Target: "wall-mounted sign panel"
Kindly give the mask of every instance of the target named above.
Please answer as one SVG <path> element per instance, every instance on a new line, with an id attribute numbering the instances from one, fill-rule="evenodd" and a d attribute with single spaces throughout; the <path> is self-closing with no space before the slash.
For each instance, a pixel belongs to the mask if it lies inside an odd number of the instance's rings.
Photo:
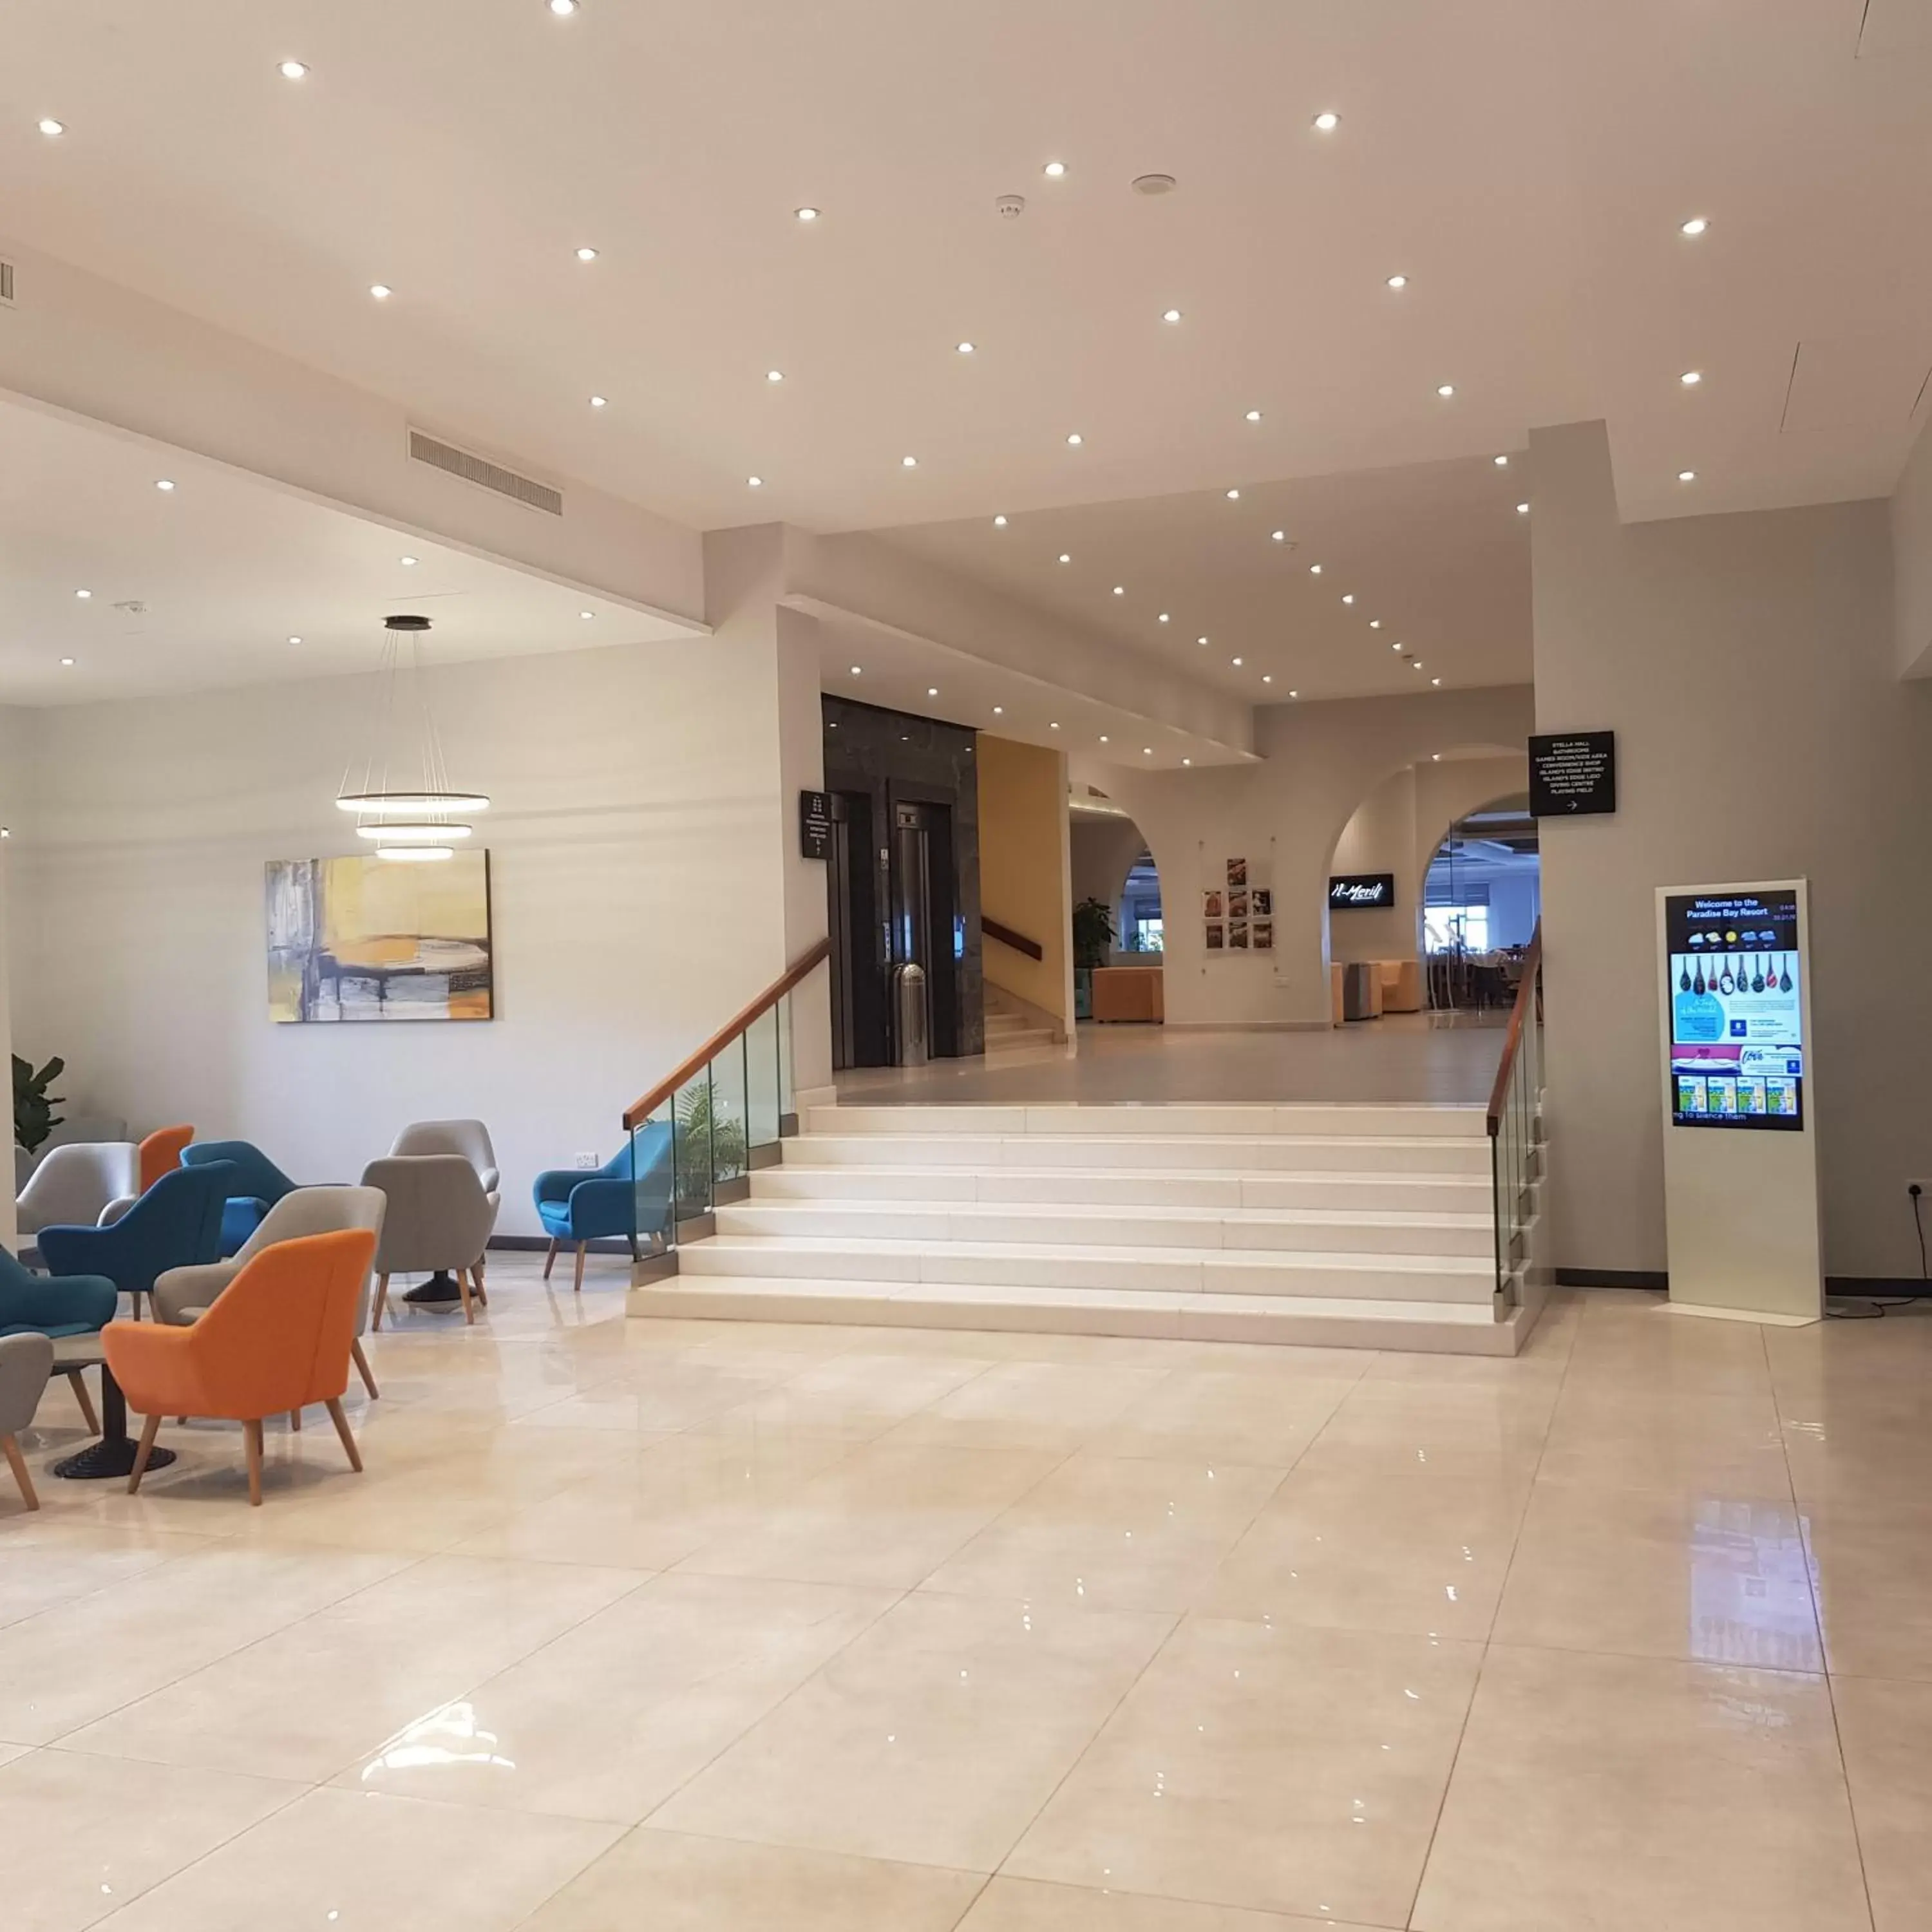
<path id="1" fill-rule="evenodd" d="M 1817 1321 L 1823 1310 L 1808 958 L 1808 918 L 1804 882 L 1785 880 L 1659 890 L 1657 905 L 1666 1221 L 1671 1303 L 1678 1310 L 1785 1323 Z"/>
<path id="2" fill-rule="evenodd" d="M 1611 730 L 1532 736 L 1529 740 L 1530 812 L 1535 819 L 1615 813 L 1616 808 L 1615 734 Z"/>
<path id="3" fill-rule="evenodd" d="M 1664 902 L 1670 982 L 1669 1052 L 1672 1126 L 1727 1130 L 1802 1131 L 1804 1123 L 1804 972 L 1796 891 L 1770 888 L 1736 896 L 1670 894 Z"/>
<path id="4" fill-rule="evenodd" d="M 832 852 L 832 824 L 830 796 L 821 790 L 802 790 L 800 794 L 801 855 L 806 859 L 828 860 Z"/>
<path id="5" fill-rule="evenodd" d="M 1395 882 L 1393 873 L 1366 874 L 1332 875 L 1329 881 L 1328 901 L 1331 910 L 1392 908 L 1395 902 Z"/>

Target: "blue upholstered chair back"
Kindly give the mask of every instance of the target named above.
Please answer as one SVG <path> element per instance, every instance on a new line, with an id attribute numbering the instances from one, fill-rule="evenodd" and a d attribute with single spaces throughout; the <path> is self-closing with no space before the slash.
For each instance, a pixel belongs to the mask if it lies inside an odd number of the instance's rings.
<path id="1" fill-rule="evenodd" d="M 254 1198 L 271 1207 L 298 1186 L 256 1147 L 246 1141 L 194 1142 L 183 1151 L 183 1166 L 191 1168 L 214 1162 L 225 1163 L 234 1170 L 228 1192 L 236 1198 Z"/>
<path id="2" fill-rule="evenodd" d="M 205 1161 L 165 1174 L 118 1220 L 101 1227 L 51 1227 L 40 1230 L 37 1243 L 50 1271 L 57 1275 L 94 1275 L 106 1277 L 123 1293 L 146 1293 L 158 1275 L 174 1267 L 206 1264 L 220 1258 L 223 1206 L 235 1185 L 233 1167 L 224 1162 Z"/>

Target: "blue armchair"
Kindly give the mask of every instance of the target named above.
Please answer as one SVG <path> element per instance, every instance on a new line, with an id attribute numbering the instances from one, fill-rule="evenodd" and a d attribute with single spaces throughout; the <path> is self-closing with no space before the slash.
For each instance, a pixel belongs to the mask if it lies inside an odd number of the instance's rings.
<path id="1" fill-rule="evenodd" d="M 157 1276 L 173 1268 L 210 1263 L 219 1259 L 224 1203 L 229 1196 L 235 1170 L 226 1163 L 206 1162 L 166 1173 L 118 1220 L 103 1226 L 50 1226 L 40 1230 L 36 1240 L 50 1272 L 63 1276 L 88 1275 L 104 1277 L 119 1292 L 129 1294 L 138 1320 L 142 1295 L 149 1292 Z"/>
<path id="2" fill-rule="evenodd" d="M 576 1250 L 574 1288 L 580 1291 L 587 1244 L 592 1240 L 621 1236 L 629 1241 L 634 1257 L 640 1235 L 654 1239 L 668 1234 L 672 1202 L 672 1132 L 668 1122 L 644 1128 L 602 1168 L 588 1174 L 578 1170 L 550 1170 L 538 1175 L 533 1187 L 534 1201 L 542 1225 L 550 1238 L 544 1275 L 548 1280 L 560 1246 L 571 1244 Z"/>
<path id="3" fill-rule="evenodd" d="M 230 1196 L 222 1214 L 220 1256 L 212 1258 L 226 1258 L 238 1252 L 274 1204 L 298 1186 L 253 1144 L 242 1141 L 218 1141 L 192 1144 L 182 1154 L 183 1166 L 192 1168 L 219 1162 L 233 1169 Z"/>
<path id="4" fill-rule="evenodd" d="M 0 1244 L 0 1340 L 20 1334 L 38 1334 L 54 1340 L 96 1334 L 114 1318 L 118 1294 L 113 1281 L 100 1275 L 45 1276 L 32 1274 Z M 80 1370 L 64 1370 L 90 1433 L 99 1433 L 99 1423 Z"/>

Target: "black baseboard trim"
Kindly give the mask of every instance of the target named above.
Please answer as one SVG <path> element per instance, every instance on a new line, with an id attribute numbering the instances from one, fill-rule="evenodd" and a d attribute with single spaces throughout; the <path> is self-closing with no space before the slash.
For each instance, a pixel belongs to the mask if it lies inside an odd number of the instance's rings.
<path id="1" fill-rule="evenodd" d="M 1596 1287 L 1654 1291 L 1668 1291 L 1668 1274 L 1660 1270 L 1636 1270 L 1559 1267 L 1554 1270 L 1556 1285 L 1565 1287 Z"/>
<path id="2" fill-rule="evenodd" d="M 547 1252 L 550 1244 L 548 1236 L 500 1234 L 492 1234 L 487 1246 L 492 1251 Z M 629 1255 L 629 1244 L 621 1237 L 592 1240 L 586 1244 L 589 1252 L 595 1254 Z M 574 1252 L 574 1244 L 560 1244 L 560 1252 Z"/>
<path id="3" fill-rule="evenodd" d="M 1825 1281 L 1827 1296 L 1838 1298 L 1875 1299 L 1932 1299 L 1932 1282 L 1923 1278 L 1828 1276 Z"/>

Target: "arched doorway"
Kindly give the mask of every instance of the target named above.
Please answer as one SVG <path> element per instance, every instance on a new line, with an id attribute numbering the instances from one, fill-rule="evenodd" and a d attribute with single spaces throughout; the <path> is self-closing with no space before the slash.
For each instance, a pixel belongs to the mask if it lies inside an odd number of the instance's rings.
<path id="1" fill-rule="evenodd" d="M 1439 843 L 1424 876 L 1423 943 L 1428 963 L 1430 1004 L 1437 1010 L 1493 1010 L 1507 1005 L 1514 997 L 1516 968 L 1541 916 L 1538 823 L 1528 815 L 1527 794 L 1511 792 L 1459 817 Z"/>
<path id="2" fill-rule="evenodd" d="M 1082 1019 L 1093 1018 L 1091 974 L 1096 970 L 1136 968 L 1157 970 L 1163 964 L 1166 912 L 1159 872 L 1146 838 L 1132 818 L 1096 788 L 1077 786 L 1070 798 L 1070 856 L 1072 902 L 1074 908 L 1076 1013 Z M 1161 1010 L 1160 1000 L 1150 998 L 1134 1005 L 1134 1016 L 1154 1018 Z"/>

